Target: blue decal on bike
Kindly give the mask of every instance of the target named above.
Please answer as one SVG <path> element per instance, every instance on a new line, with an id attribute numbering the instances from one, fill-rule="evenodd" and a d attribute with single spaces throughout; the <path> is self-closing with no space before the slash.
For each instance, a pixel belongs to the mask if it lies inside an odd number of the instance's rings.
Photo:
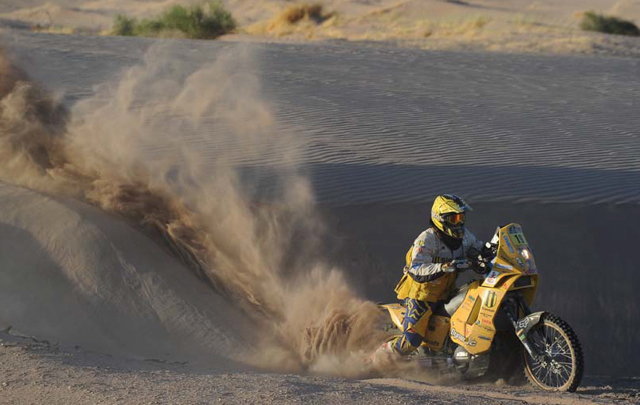
<path id="1" fill-rule="evenodd" d="M 502 236 L 505 242 L 508 249 L 512 254 L 516 252 L 515 251 L 512 245 L 510 240 L 506 234 Z"/>

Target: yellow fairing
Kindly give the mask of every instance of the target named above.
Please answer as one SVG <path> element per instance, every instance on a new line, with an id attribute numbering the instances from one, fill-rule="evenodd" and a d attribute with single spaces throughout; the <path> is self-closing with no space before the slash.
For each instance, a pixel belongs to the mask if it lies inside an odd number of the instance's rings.
<path id="1" fill-rule="evenodd" d="M 451 327 L 450 334 L 453 341 L 465 347 L 468 352 L 472 354 L 476 354 L 485 352 L 489 350 L 495 334 L 494 319 L 496 312 L 506 293 L 506 290 L 482 287 L 476 281 L 469 290 L 462 305 L 454 314 L 451 320 Z"/>
<path id="2" fill-rule="evenodd" d="M 498 253 L 493 266 L 493 273 L 498 272 L 497 282 L 492 287 L 507 289 L 521 289 L 527 305 L 532 305 L 539 283 L 537 269 L 534 258 L 527 241 L 519 224 L 512 223 L 500 229 L 498 233 L 499 239 Z M 488 286 L 490 282 L 491 277 L 488 277 L 482 285 Z M 504 284 L 507 279 L 512 279 L 510 284 Z M 521 277 L 524 277 L 519 281 L 515 280 Z M 528 279 L 529 283 L 525 283 Z"/>
<path id="3" fill-rule="evenodd" d="M 427 329 L 425 332 L 422 346 L 428 347 L 437 351 L 442 350 L 446 338 L 449 333 L 450 325 L 450 318 L 445 316 L 432 315 L 428 323 Z"/>
<path id="4" fill-rule="evenodd" d="M 470 285 L 462 305 L 458 308 L 452 317 L 450 334 L 453 341 L 463 346 L 470 354 L 479 354 L 489 350 L 495 333 L 494 321 L 498 309 L 508 290 L 521 290 L 526 302 L 530 305 L 534 299 L 538 284 L 538 277 L 533 256 L 518 224 L 510 224 L 500 229 L 498 233 L 500 240 L 492 271 L 483 282 L 477 281 Z"/>

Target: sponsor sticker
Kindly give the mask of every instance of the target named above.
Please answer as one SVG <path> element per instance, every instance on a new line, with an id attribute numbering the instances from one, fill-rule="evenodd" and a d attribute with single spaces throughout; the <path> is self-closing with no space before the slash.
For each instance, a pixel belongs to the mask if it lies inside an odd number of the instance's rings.
<path id="1" fill-rule="evenodd" d="M 489 286 L 493 286 L 497 283 L 497 279 L 500 274 L 500 273 L 494 270 L 492 270 L 487 276 L 485 280 L 484 279 L 484 284 L 491 285 Z"/>
<path id="2" fill-rule="evenodd" d="M 528 245 L 526 240 L 523 234 L 521 233 L 518 233 L 511 235 L 511 237 L 516 245 L 517 246 L 526 246 Z"/>
<path id="3" fill-rule="evenodd" d="M 484 298 L 484 305 L 488 308 L 492 308 L 496 305 L 497 301 L 497 296 L 496 292 L 492 291 L 487 291 Z"/>
<path id="4" fill-rule="evenodd" d="M 453 328 L 452 328 L 450 333 L 452 337 L 457 339 L 463 342 L 463 343 L 472 347 L 476 347 L 477 342 L 470 337 L 468 338 L 462 335 Z"/>
<path id="5" fill-rule="evenodd" d="M 507 270 L 512 270 L 514 269 L 513 266 L 507 265 L 501 264 L 503 263 L 496 262 L 495 265 L 498 269 L 499 268 Z"/>
<path id="6" fill-rule="evenodd" d="M 517 322 L 517 327 L 521 329 L 525 329 L 529 324 L 530 320 L 529 318 L 525 318 L 520 320 Z"/>
<path id="7" fill-rule="evenodd" d="M 504 234 L 503 236 L 503 240 L 504 240 L 507 247 L 510 253 L 514 254 L 515 252 L 515 250 L 508 236 L 509 235 Z"/>

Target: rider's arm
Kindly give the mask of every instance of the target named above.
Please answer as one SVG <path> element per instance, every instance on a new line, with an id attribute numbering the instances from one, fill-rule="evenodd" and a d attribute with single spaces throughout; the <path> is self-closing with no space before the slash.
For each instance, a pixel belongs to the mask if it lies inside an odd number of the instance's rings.
<path id="1" fill-rule="evenodd" d="M 424 232 L 415 240 L 413 247 L 411 264 L 408 271 L 413 280 L 422 283 L 432 281 L 444 275 L 443 267 L 443 263 L 436 263 L 434 257 L 436 248 L 434 239 L 435 235 Z"/>
<path id="2" fill-rule="evenodd" d="M 466 231 L 465 229 L 465 238 L 468 238 L 468 245 L 473 248 L 479 250 L 481 250 L 484 245 L 484 242 L 476 238 L 474 234 L 472 233 L 467 229 Z"/>
<path id="3" fill-rule="evenodd" d="M 473 266 L 475 271 L 480 273 L 480 270 L 487 272 L 491 270 L 491 265 L 485 262 L 491 258 L 493 253 L 491 248 L 485 246 L 483 241 L 476 238 L 470 231 L 466 230 L 465 233 L 465 241 L 468 247 L 466 250 L 466 254 L 467 258 L 471 260 Z M 479 264 L 478 260 L 481 260 L 486 263 L 482 265 Z"/>

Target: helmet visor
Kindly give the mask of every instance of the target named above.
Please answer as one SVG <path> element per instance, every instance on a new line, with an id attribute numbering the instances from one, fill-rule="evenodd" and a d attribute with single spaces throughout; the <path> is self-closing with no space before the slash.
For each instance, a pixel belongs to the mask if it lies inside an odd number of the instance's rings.
<path id="1" fill-rule="evenodd" d="M 465 213 L 450 213 L 452 214 L 447 214 L 444 218 L 445 222 L 449 225 L 455 226 L 459 225 L 464 224 L 466 217 Z"/>

